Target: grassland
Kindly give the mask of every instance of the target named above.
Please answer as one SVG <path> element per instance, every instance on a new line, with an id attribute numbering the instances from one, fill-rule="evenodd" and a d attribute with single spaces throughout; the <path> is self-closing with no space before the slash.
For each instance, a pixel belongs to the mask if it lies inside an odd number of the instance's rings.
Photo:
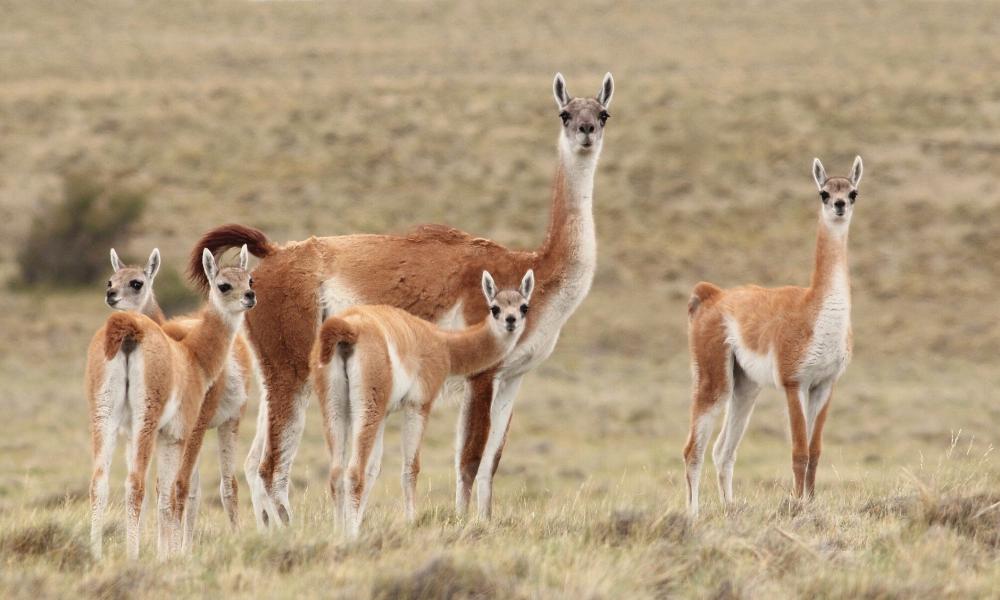
<path id="1" fill-rule="evenodd" d="M 558 125 L 548 86 L 556 69 L 566 74 L 571 94 L 594 93 L 606 69 L 615 73 L 617 87 L 595 192 L 600 263 L 592 294 L 567 326 L 554 356 L 525 382 L 497 482 L 495 520 L 483 525 L 452 516 L 451 440 L 455 406 L 437 406 L 425 444 L 419 525 L 406 528 L 400 517 L 396 452 L 389 451 L 364 539 L 348 545 L 332 537 L 325 489 L 326 455 L 313 406 L 293 475 L 297 527 L 267 538 L 255 534 L 247 510 L 240 534 L 229 534 L 217 500 L 213 438 L 205 448 L 202 535 L 190 560 L 154 562 L 149 518 L 142 564 L 124 562 L 120 524 L 108 528 L 108 561 L 93 565 L 86 555 L 89 442 L 81 386 L 84 347 L 105 315 L 99 288 L 64 291 L 10 289 L 0 292 L 0 591 L 5 597 L 231 595 L 375 597 L 996 597 L 1000 584 L 1000 467 L 990 448 L 1000 439 L 1000 319 L 994 298 L 1000 283 L 1000 7 L 994 3 L 685 4 L 589 2 L 549 7 L 517 0 L 490 8 L 443 1 L 356 6 L 330 2 L 170 3 L 2 3 L 0 27 L 0 280 L 14 278 L 16 251 L 33 216 L 58 196 L 61 174 L 81 170 L 146 192 L 152 201 L 137 234 L 118 250 L 135 261 L 159 245 L 167 268 L 177 268 L 200 231 L 228 220 L 257 225 L 277 240 L 362 231 L 400 231 L 417 222 L 445 222 L 517 247 L 536 244 L 544 228 Z M 763 393 L 736 467 L 737 508 L 722 513 L 706 472 L 703 517 L 694 527 L 684 522 L 681 450 L 687 425 L 688 381 L 684 304 L 694 282 L 783 284 L 808 281 L 817 206 L 808 163 L 819 155 L 831 173 L 845 172 L 856 153 L 865 157 L 866 174 L 851 234 L 856 359 L 835 394 L 815 503 L 789 501 L 789 452 L 782 401 L 774 392 Z M 248 417 L 241 436 L 247 449 L 254 421 Z M 123 521 L 119 492 L 110 521 Z"/>

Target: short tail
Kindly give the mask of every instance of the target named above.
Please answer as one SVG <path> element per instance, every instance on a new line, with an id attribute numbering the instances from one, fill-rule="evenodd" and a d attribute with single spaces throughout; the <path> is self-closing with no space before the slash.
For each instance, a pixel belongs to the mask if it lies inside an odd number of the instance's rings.
<path id="1" fill-rule="evenodd" d="M 321 327 L 319 338 L 320 348 L 320 360 L 321 364 L 328 364 L 332 359 L 337 349 L 337 345 L 352 346 L 357 342 L 358 337 L 358 333 L 354 326 L 343 319 L 336 317 L 328 317 Z"/>
<path id="2" fill-rule="evenodd" d="M 228 224 L 220 226 L 205 233 L 192 250 L 188 266 L 188 277 L 201 291 L 207 291 L 208 284 L 202 264 L 202 251 L 207 247 L 215 256 L 221 251 L 231 248 L 238 248 L 245 244 L 251 254 L 259 258 L 265 258 L 275 253 L 278 247 L 268 239 L 262 231 L 254 228 L 237 224 Z"/>
<path id="3" fill-rule="evenodd" d="M 135 314 L 124 312 L 116 312 L 106 321 L 105 332 L 104 354 L 107 360 L 111 360 L 124 348 L 126 353 L 130 352 L 133 347 L 142 341 L 144 333 Z"/>
<path id="4" fill-rule="evenodd" d="M 722 292 L 721 288 L 713 284 L 706 282 L 700 282 L 695 287 L 689 300 L 688 309 L 689 319 L 694 317 L 698 309 L 702 304 L 718 295 Z"/>

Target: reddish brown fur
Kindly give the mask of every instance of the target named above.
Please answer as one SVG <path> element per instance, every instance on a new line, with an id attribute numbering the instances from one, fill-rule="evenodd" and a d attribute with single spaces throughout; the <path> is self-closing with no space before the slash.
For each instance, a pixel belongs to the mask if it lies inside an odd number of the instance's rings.
<path id="1" fill-rule="evenodd" d="M 353 383 L 351 388 L 362 390 L 363 398 L 349 396 L 350 413 L 360 410 L 365 416 L 353 440 L 354 453 L 349 473 L 350 485 L 347 492 L 354 510 L 363 510 L 362 499 L 366 483 L 366 468 L 379 431 L 388 414 L 391 402 L 400 401 L 410 410 L 416 409 L 420 433 L 434 401 L 448 376 L 477 373 L 499 362 L 515 345 L 525 327 L 519 326 L 515 333 L 502 329 L 500 317 L 490 317 L 460 331 L 446 331 L 401 309 L 382 305 L 352 307 L 325 321 L 312 352 L 312 376 L 324 417 L 326 440 L 333 457 L 330 486 L 336 504 L 342 502 L 338 490 L 344 467 L 336 450 L 339 444 L 346 444 L 348 440 L 338 440 L 332 424 L 338 417 L 331 410 L 331 368 L 346 369 L 344 362 L 331 367 L 330 362 L 338 352 L 343 352 L 343 360 L 358 360 L 363 384 Z M 407 493 L 408 516 L 412 517 L 412 502 L 419 465 L 419 438 L 413 453 L 404 457 L 404 483 Z M 411 390 L 404 399 L 394 399 L 389 395 L 395 387 L 390 345 L 401 363 L 400 367 L 414 379 Z M 526 300 L 518 292 L 504 291 L 496 295 L 495 302 L 504 318 L 508 315 L 520 315 L 519 308 Z"/>
<path id="2" fill-rule="evenodd" d="M 201 416 L 202 401 L 210 385 L 220 374 L 227 359 L 235 333 L 233 326 L 241 322 L 230 317 L 224 318 L 213 308 L 206 308 L 199 314 L 195 323 L 190 325 L 181 340 L 172 339 L 151 319 L 141 314 L 122 312 L 114 313 L 94 336 L 88 354 L 86 389 L 91 408 L 91 420 L 95 465 L 92 487 L 92 502 L 96 502 L 97 480 L 106 475 L 106 467 L 97 461 L 107 444 L 112 441 L 117 432 L 105 430 L 113 406 L 125 400 L 114 398 L 98 398 L 110 360 L 116 360 L 123 341 L 135 342 L 133 353 L 142 357 L 145 396 L 128 403 L 132 411 L 141 411 L 142 422 L 133 440 L 133 455 L 128 484 L 127 510 L 128 514 L 128 553 L 133 558 L 138 552 L 138 521 L 145 492 L 144 481 L 162 417 L 171 396 L 178 399 L 177 418 L 181 445 L 187 441 Z M 219 275 L 229 278 L 237 289 L 245 285 L 248 277 L 244 270 L 223 267 Z M 100 527 L 92 531 L 95 553 L 100 554 Z M 175 514 L 175 519 L 179 524 L 180 514 Z"/>
<path id="3" fill-rule="evenodd" d="M 309 352 L 320 324 L 320 308 L 317 298 L 322 282 L 337 275 L 350 283 L 364 304 L 388 304 L 435 322 L 449 309 L 461 301 L 466 322 L 477 322 L 481 314 L 480 276 L 484 270 L 490 270 L 500 288 L 516 288 L 522 274 L 529 269 L 535 270 L 536 286 L 532 299 L 533 311 L 544 310 L 552 292 L 558 288 L 577 250 L 566 232 L 578 215 L 570 206 L 564 170 L 559 167 L 554 184 L 551 219 L 545 241 L 536 252 L 510 250 L 494 242 L 444 226 L 424 225 L 404 236 L 358 235 L 309 239 L 276 247 L 260 232 L 246 226 L 247 238 L 233 238 L 234 225 L 206 232 L 191 259 L 193 266 L 203 246 L 217 252 L 254 239 L 263 256 L 253 275 L 260 306 L 246 316 L 249 337 L 256 350 L 268 394 L 268 442 L 259 473 L 270 490 L 277 461 L 285 459 L 277 455 L 286 426 L 296 413 L 295 399 L 309 378 Z M 467 425 L 468 447 L 462 449 L 463 470 L 475 474 L 490 425 L 489 408 L 492 397 L 492 373 L 484 372 L 472 377 L 473 397 Z M 529 319 L 522 340 L 530 335 L 535 321 Z M 189 274 L 196 283 L 204 279 L 191 269 Z"/>
<path id="4" fill-rule="evenodd" d="M 309 354 L 326 309 L 336 312 L 354 304 L 382 304 L 398 307 L 424 319 L 438 323 L 460 303 L 465 324 L 477 321 L 478 278 L 483 270 L 492 271 L 500 288 L 517 285 L 517 277 L 531 267 L 537 280 L 534 302 L 537 311 L 546 311 L 555 296 L 567 301 L 562 314 L 568 316 L 589 290 L 596 261 L 591 205 L 594 172 L 601 147 L 607 107 L 613 93 L 613 81 L 608 73 L 596 98 L 570 98 L 562 76 L 557 76 L 553 90 L 561 111 L 569 113 L 560 135 L 560 159 L 553 188 L 551 218 L 544 243 L 536 251 L 517 251 L 448 227 L 426 224 L 403 236 L 364 235 L 318 238 L 276 246 L 257 230 L 229 225 L 206 233 L 197 248 L 207 247 L 214 253 L 245 243 L 262 259 L 254 274 L 262 307 L 249 315 L 246 324 L 259 361 L 267 391 L 266 440 L 262 439 L 258 472 L 265 491 L 282 509 L 287 507 L 288 472 L 298 439 L 309 367 Z M 473 394 L 463 410 L 461 472 L 475 473 L 489 436 L 494 374 L 519 382 L 522 375 L 497 368 L 469 377 Z M 532 366 L 550 353 L 559 326 L 530 348 L 524 344 L 540 321 L 530 320 L 522 340 L 526 359 Z M 321 306 L 324 281 L 339 294 L 331 308 Z M 204 285 L 196 256 L 192 256 L 190 275 L 200 285 Z M 584 147 L 580 136 L 584 126 L 591 128 Z M 489 516 L 487 496 L 479 514 Z"/>
<path id="5" fill-rule="evenodd" d="M 144 331 L 132 316 L 126 313 L 115 313 L 106 321 L 104 344 L 104 355 L 106 360 L 112 360 L 122 348 L 123 344 L 134 345 L 138 344 L 144 339 Z"/>
<path id="6" fill-rule="evenodd" d="M 846 287 L 848 322 L 846 334 L 846 354 L 849 359 L 852 338 L 849 325 L 849 285 L 846 250 L 846 224 L 842 233 L 834 234 L 821 211 L 816 246 L 815 262 L 810 287 L 785 287 L 768 289 L 752 285 L 725 290 L 704 281 L 695 286 L 689 305 L 689 341 L 695 379 L 691 412 L 691 430 L 683 452 L 688 471 L 689 502 L 694 496 L 697 511 L 697 491 L 692 492 L 692 471 L 700 471 L 700 458 L 696 445 L 701 419 L 714 411 L 720 400 L 730 394 L 737 379 L 747 377 L 734 357 L 734 348 L 730 342 L 727 319 L 737 323 L 743 347 L 760 356 L 773 355 L 779 385 L 786 393 L 793 449 L 793 471 L 796 496 L 813 494 L 816 470 L 822 445 L 822 432 L 829 407 L 829 398 L 817 413 L 811 439 L 799 390 L 812 394 L 815 388 L 806 389 L 801 386 L 818 384 L 816 380 L 800 382 L 800 376 L 825 299 L 831 291 L 837 269 L 842 268 Z M 845 200 L 855 187 L 847 178 L 829 178 L 822 187 L 833 199 Z"/>
<path id="7" fill-rule="evenodd" d="M 323 323 L 320 334 L 319 346 L 320 348 L 320 362 L 324 364 L 329 363 L 336 349 L 337 344 L 353 345 L 357 342 L 358 336 L 357 330 L 344 319 L 335 316 L 329 318 Z"/>
<path id="8" fill-rule="evenodd" d="M 230 355 L 224 367 L 207 392 L 197 420 L 183 454 L 179 480 L 176 485 L 176 495 L 172 507 L 177 514 L 183 513 L 188 495 L 190 476 L 197 463 L 205 431 L 213 420 L 232 370 L 236 369 L 243 374 L 245 397 L 249 397 L 252 385 L 250 374 L 253 370 L 253 363 L 248 344 L 242 335 L 238 334 L 234 340 Z M 198 315 L 184 315 L 168 321 L 153 295 L 142 312 L 160 326 L 164 333 L 174 340 L 183 340 L 193 328 L 199 325 Z M 247 408 L 243 403 L 238 416 L 218 425 L 221 449 L 231 448 L 234 452 L 240 421 Z M 226 487 L 223 502 L 233 528 L 238 527 L 238 484 L 234 475 L 230 475 L 224 483 Z M 142 269 L 137 267 L 125 267 L 118 273 L 125 273 L 126 281 L 134 271 L 142 274 Z"/>

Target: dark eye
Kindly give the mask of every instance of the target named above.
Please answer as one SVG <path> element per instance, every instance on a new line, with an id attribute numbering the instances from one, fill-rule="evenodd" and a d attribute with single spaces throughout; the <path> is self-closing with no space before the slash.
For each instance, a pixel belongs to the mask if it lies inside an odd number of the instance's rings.
<path id="1" fill-rule="evenodd" d="M 569 111 L 562 111 L 559 115 L 559 116 L 562 120 L 564 126 L 568 124 L 571 118 L 571 115 L 567 112 Z"/>
<path id="2" fill-rule="evenodd" d="M 252 278 L 250 278 L 249 281 L 249 286 L 252 290 L 254 283 L 254 282 Z"/>
<path id="3" fill-rule="evenodd" d="M 606 124 L 607 120 L 609 119 L 611 115 L 606 111 L 601 111 L 599 115 L 599 119 L 601 123 L 602 126 Z"/>
<path id="4" fill-rule="evenodd" d="M 143 282 L 139 280 L 132 280 L 129 284 L 132 289 L 137 291 L 141 289 L 143 285 Z"/>
<path id="5" fill-rule="evenodd" d="M 830 194 L 826 191 L 821 191 L 820 194 L 822 200 L 824 204 L 828 203 L 828 202 L 830 198 Z"/>
<path id="6" fill-rule="evenodd" d="M 223 293 L 227 293 L 228 292 L 232 289 L 231 285 L 227 283 L 223 283 L 218 286 L 219 291 Z"/>
<path id="7" fill-rule="evenodd" d="M 858 194 L 858 193 L 855 189 L 848 194 L 848 196 L 852 204 L 856 201 Z"/>
<path id="8" fill-rule="evenodd" d="M 520 307 L 520 311 L 522 315 L 523 316 L 527 314 L 529 309 L 528 305 L 523 303 Z"/>
<path id="9" fill-rule="evenodd" d="M 107 285 L 108 288 L 110 288 L 112 287 L 112 283 L 111 280 L 108 280 Z"/>
<path id="10" fill-rule="evenodd" d="M 494 318 L 498 318 L 500 314 L 501 310 L 498 306 L 491 306 L 490 310 Z"/>

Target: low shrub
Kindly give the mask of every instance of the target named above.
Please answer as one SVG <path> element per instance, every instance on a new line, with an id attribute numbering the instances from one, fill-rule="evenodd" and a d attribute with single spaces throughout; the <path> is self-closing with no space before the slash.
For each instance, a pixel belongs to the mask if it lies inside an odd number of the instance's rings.
<path id="1" fill-rule="evenodd" d="M 93 176 L 82 174 L 69 174 L 64 177 L 62 198 L 54 203 L 48 203 L 34 219 L 27 237 L 17 255 L 20 283 L 28 285 L 47 284 L 57 286 L 73 286 L 89 284 L 105 276 L 108 269 L 108 252 L 110 247 L 117 245 L 121 246 L 143 214 L 146 206 L 146 199 L 141 193 L 101 181 Z"/>

